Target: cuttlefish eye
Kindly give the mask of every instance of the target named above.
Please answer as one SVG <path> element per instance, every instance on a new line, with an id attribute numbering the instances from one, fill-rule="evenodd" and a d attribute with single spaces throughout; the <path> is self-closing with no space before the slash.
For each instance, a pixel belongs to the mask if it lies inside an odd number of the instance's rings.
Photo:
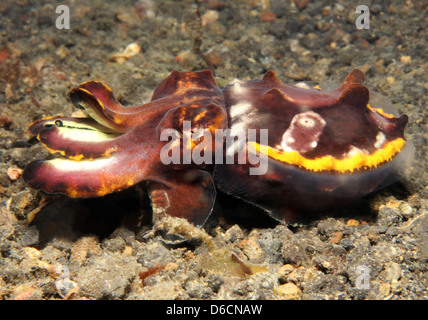
<path id="1" fill-rule="evenodd" d="M 63 126 L 63 122 L 62 121 L 58 119 L 59 120 L 57 120 L 53 123 L 58 127 L 62 127 Z"/>

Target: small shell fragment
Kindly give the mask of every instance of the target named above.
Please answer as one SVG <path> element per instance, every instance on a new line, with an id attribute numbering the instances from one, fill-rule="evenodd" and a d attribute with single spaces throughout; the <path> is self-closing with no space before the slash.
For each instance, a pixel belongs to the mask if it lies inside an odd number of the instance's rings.
<path id="1" fill-rule="evenodd" d="M 130 43 L 125 49 L 120 52 L 109 57 L 108 61 L 113 61 L 117 62 L 121 64 L 125 63 L 128 59 L 136 55 L 141 52 L 141 47 L 136 43 Z"/>
<path id="2" fill-rule="evenodd" d="M 11 167 L 7 169 L 7 174 L 10 180 L 13 181 L 17 180 L 21 174 L 22 174 L 23 170 L 17 167 Z"/>

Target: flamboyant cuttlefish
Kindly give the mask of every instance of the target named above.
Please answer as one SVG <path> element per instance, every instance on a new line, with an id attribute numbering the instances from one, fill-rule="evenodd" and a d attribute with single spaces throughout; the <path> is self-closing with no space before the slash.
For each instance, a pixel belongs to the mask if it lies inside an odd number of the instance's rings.
<path id="1" fill-rule="evenodd" d="M 265 210 L 274 218 L 287 221 L 300 211 L 314 211 L 354 200 L 388 184 L 399 168 L 412 156 L 412 145 L 405 140 L 403 131 L 409 118 L 405 115 L 398 117 L 391 111 L 378 108 L 369 98 L 369 91 L 363 84 L 364 74 L 354 69 L 339 88 L 329 91 L 298 85 L 284 85 L 271 70 L 259 81 L 233 81 L 221 91 L 210 71 L 194 72 L 174 72 L 157 86 L 149 103 L 135 107 L 124 107 L 115 99 L 111 90 L 101 82 L 86 82 L 70 91 L 69 97 L 73 104 L 85 110 L 90 118 L 50 117 L 34 122 L 28 130 L 53 153 L 58 153 L 65 157 L 50 160 L 34 161 L 27 165 L 23 174 L 24 180 L 32 187 L 50 193 L 62 193 L 72 197 L 98 197 L 127 188 L 141 181 L 148 181 L 154 216 L 168 215 L 185 218 L 196 225 L 202 225 L 211 213 L 216 195 L 216 186 L 224 192 L 236 196 Z"/>

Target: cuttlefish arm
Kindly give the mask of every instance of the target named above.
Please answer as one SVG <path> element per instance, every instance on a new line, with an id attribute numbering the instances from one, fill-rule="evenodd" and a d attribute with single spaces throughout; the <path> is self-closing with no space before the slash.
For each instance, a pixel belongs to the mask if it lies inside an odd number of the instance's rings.
<path id="1" fill-rule="evenodd" d="M 37 121 L 30 125 L 29 130 L 51 153 L 58 153 L 74 160 L 88 159 L 88 160 L 100 157 L 104 157 L 119 149 L 117 141 L 121 141 L 124 139 L 114 140 L 121 135 L 101 125 L 91 118 L 77 118 L 57 116 L 47 118 Z"/>
<path id="2" fill-rule="evenodd" d="M 210 173 L 196 169 L 191 170 L 170 172 L 165 176 L 163 181 L 156 177 L 157 181 L 149 181 L 149 192 L 153 210 L 153 217 L 155 222 L 162 218 L 164 214 L 175 217 L 184 218 L 195 225 L 203 225 L 211 213 L 213 208 L 216 196 L 216 189 Z"/>
<path id="3" fill-rule="evenodd" d="M 223 139 L 215 139 L 216 129 L 224 129 L 227 125 L 227 115 L 221 100 L 205 98 L 194 102 L 190 102 L 168 111 L 156 129 L 159 138 L 167 129 L 171 134 L 172 140 L 165 144 L 161 151 L 161 156 L 165 152 L 175 154 L 171 159 L 174 164 L 166 164 L 163 160 L 158 163 L 157 175 L 154 181 L 149 181 L 149 188 L 155 222 L 166 214 L 170 216 L 184 218 L 196 225 L 202 225 L 208 218 L 213 208 L 216 196 L 216 190 L 211 173 L 199 169 L 214 163 L 215 152 L 223 143 Z M 189 165 L 180 165 L 176 163 L 183 163 L 185 151 L 192 155 Z M 195 159 L 202 156 L 206 156 L 204 165 L 195 163 Z M 189 128 L 186 128 L 186 121 Z"/>
<path id="4" fill-rule="evenodd" d="M 79 140 L 75 140 L 71 134 L 67 133 L 67 130 L 75 131 L 75 129 L 52 127 L 42 129 L 37 136 L 46 138 L 44 144 L 51 147 L 50 151 L 61 153 L 70 158 L 60 158 L 49 160 L 39 160 L 29 163 L 24 170 L 23 177 L 30 187 L 42 190 L 48 193 L 61 193 L 74 198 L 81 198 L 103 196 L 110 193 L 123 190 L 143 180 L 151 178 L 153 161 L 157 161 L 160 144 L 153 143 L 153 129 L 149 126 L 139 126 L 130 132 L 114 138 L 110 137 L 104 140 L 83 143 Z M 152 137 L 145 140 L 141 137 Z"/>
<path id="5" fill-rule="evenodd" d="M 115 97 L 111 89 L 103 83 L 95 81 L 87 81 L 69 91 L 68 97 L 76 107 L 84 109 L 89 116 L 104 126 L 118 132 L 126 132 L 139 125 L 149 121 L 155 122 L 159 120 L 159 115 L 182 104 L 200 100 L 209 97 L 209 99 L 222 102 L 222 94 L 210 70 L 196 72 L 183 72 L 173 71 L 169 76 L 159 83 L 155 90 L 149 103 L 137 106 L 123 106 Z"/>

